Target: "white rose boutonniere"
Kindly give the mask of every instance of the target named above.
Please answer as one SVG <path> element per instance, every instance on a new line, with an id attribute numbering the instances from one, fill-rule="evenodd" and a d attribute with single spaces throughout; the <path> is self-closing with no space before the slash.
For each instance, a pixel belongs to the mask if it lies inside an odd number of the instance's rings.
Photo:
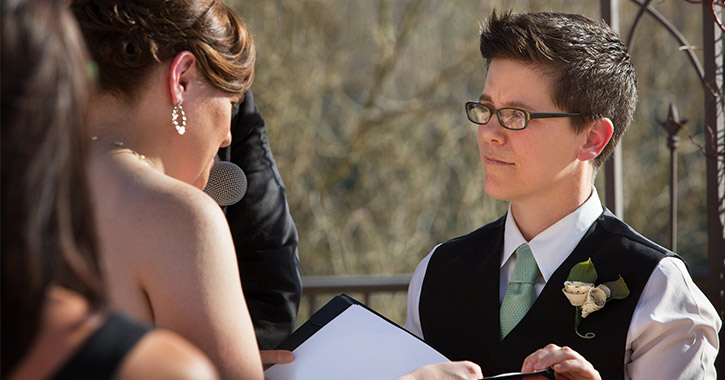
<path id="1" fill-rule="evenodd" d="M 577 264 L 572 268 L 562 290 L 564 294 L 572 305 L 576 307 L 575 322 L 575 331 L 577 335 L 585 339 L 591 339 L 595 337 L 595 333 L 589 332 L 582 335 L 578 330 L 582 318 L 586 318 L 590 314 L 604 307 L 607 301 L 614 299 L 625 299 L 629 294 L 629 290 L 624 280 L 621 276 L 615 281 L 606 282 L 595 287 L 595 282 L 598 276 L 594 265 L 590 258 L 588 260 Z"/>

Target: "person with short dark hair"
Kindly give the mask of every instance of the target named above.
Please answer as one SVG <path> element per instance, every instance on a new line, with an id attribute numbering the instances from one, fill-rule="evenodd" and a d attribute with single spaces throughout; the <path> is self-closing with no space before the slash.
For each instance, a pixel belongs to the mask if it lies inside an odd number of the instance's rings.
<path id="1" fill-rule="evenodd" d="M 637 101 L 637 76 L 625 47 L 615 32 L 605 24 L 572 13 L 493 13 L 481 29 L 480 48 L 488 70 L 481 98 L 465 104 L 469 120 L 478 125 L 478 146 L 485 175 L 483 185 L 488 196 L 510 202 L 508 212 L 501 218 L 470 233 L 438 245 L 419 265 L 410 284 L 406 327 L 452 360 L 470 360 L 479 364 L 486 375 L 553 368 L 558 378 L 583 379 L 714 379 L 721 321 L 712 305 L 692 281 L 682 258 L 641 236 L 603 207 L 593 183 L 597 170 L 609 156 L 631 122 Z"/>

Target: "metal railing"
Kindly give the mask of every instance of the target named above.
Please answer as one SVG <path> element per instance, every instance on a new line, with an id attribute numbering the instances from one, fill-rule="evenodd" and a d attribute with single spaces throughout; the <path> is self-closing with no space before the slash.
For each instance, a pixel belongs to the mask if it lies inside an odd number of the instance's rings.
<path id="1" fill-rule="evenodd" d="M 317 309 L 317 297 L 321 295 L 344 293 L 361 293 L 363 296 L 362 302 L 370 306 L 371 295 L 375 293 L 388 293 L 407 292 L 408 286 L 412 275 L 392 275 L 390 276 L 363 276 L 341 277 L 329 277 L 325 276 L 305 277 L 302 279 L 303 285 L 303 292 L 302 297 L 306 301 L 309 314 L 307 315 L 312 315 Z"/>

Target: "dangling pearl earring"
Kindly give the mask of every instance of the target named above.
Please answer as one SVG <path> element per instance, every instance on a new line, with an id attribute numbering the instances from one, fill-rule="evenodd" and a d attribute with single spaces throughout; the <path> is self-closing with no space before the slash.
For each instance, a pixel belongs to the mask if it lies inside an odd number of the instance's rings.
<path id="1" fill-rule="evenodd" d="M 186 117 L 180 100 L 174 107 L 172 111 L 172 123 L 176 129 L 179 135 L 183 135 L 185 133 L 186 125 Z M 181 124 L 179 124 L 179 117 L 181 120 Z"/>

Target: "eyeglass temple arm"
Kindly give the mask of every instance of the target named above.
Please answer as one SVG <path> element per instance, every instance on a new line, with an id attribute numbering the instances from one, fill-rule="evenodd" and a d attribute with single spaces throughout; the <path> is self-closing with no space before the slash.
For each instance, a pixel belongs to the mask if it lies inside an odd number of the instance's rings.
<path id="1" fill-rule="evenodd" d="M 582 114 L 578 113 L 529 113 L 530 117 L 530 119 L 541 118 L 553 118 L 562 117 L 579 116 L 583 116 Z"/>

